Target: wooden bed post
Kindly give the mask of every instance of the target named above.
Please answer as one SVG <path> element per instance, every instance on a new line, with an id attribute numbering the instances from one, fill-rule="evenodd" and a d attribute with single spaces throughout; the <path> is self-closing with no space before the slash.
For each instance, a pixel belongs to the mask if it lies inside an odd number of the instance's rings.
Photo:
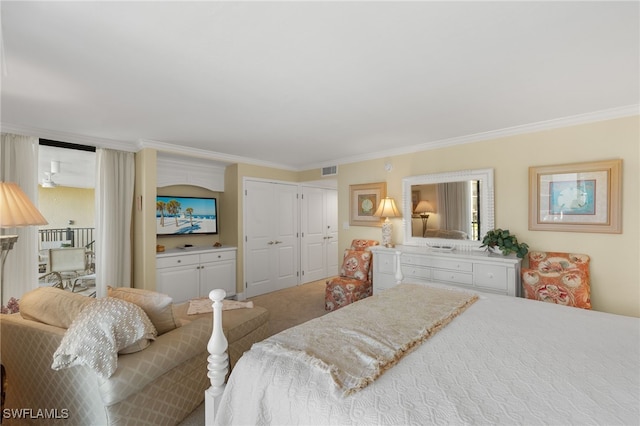
<path id="1" fill-rule="evenodd" d="M 226 295 L 225 291 L 221 289 L 216 289 L 209 292 L 209 297 L 213 302 L 213 328 L 212 335 L 207 345 L 207 349 L 210 354 L 207 359 L 208 363 L 208 376 L 212 385 L 205 392 L 205 425 L 213 425 L 215 416 L 225 384 L 224 383 L 228 370 L 228 355 L 227 353 L 228 343 L 222 328 L 222 313 L 223 301 Z"/>

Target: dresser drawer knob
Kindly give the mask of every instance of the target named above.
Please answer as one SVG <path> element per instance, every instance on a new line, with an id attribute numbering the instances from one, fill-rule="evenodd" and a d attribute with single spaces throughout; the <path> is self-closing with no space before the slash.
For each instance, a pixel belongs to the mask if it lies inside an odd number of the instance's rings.
<path id="1" fill-rule="evenodd" d="M 177 263 L 181 263 L 181 260 L 177 260 Z"/>

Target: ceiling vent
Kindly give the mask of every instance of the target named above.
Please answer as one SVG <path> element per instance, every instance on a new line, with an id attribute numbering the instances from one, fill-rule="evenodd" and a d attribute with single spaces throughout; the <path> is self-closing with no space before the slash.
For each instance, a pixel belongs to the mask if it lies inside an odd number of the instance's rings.
<path id="1" fill-rule="evenodd" d="M 325 177 L 326 176 L 332 176 L 337 175 L 337 166 L 334 165 L 334 166 L 323 167 L 321 172 L 321 176 Z"/>

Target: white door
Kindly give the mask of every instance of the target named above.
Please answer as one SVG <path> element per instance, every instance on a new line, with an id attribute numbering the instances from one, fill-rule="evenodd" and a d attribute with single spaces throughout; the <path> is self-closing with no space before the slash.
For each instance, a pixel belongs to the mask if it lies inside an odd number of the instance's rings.
<path id="1" fill-rule="evenodd" d="M 281 289 L 294 286 L 298 283 L 298 195 L 297 185 L 279 183 L 245 180 L 245 191 L 244 213 L 245 221 L 245 290 L 247 298 Z"/>
<path id="2" fill-rule="evenodd" d="M 337 190 L 325 190 L 326 208 L 326 223 L 327 241 L 326 245 L 327 261 L 327 265 L 326 276 L 329 277 L 337 275 L 342 257 L 339 256 L 338 237 L 338 195 Z"/>
<path id="3" fill-rule="evenodd" d="M 330 276 L 337 275 L 338 267 L 337 247 L 338 243 L 337 226 L 337 190 L 309 187 L 303 187 L 301 215 L 301 243 L 302 271 L 301 282 L 304 283 L 319 280 Z"/>

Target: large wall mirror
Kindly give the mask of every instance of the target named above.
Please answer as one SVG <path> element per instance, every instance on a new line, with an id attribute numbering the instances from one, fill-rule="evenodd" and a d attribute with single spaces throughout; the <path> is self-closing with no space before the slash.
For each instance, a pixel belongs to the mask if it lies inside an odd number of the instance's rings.
<path id="1" fill-rule="evenodd" d="M 447 247 L 463 249 L 471 249 L 479 247 L 482 239 L 487 231 L 494 228 L 494 202 L 493 169 L 480 169 L 412 176 L 403 179 L 403 212 L 404 244 L 409 245 Z"/>

